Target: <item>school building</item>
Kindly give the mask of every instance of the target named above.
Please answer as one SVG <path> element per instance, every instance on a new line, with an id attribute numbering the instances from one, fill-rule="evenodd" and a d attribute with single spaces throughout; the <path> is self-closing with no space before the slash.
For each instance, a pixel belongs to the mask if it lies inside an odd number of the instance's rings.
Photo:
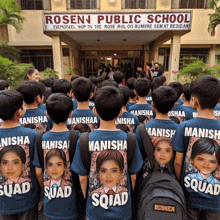
<path id="1" fill-rule="evenodd" d="M 176 81 L 178 75 L 174 73 L 179 69 L 179 59 L 186 56 L 193 56 L 201 58 L 207 63 L 214 64 L 220 59 L 220 24 L 215 31 L 215 37 L 208 33 L 209 15 L 215 11 L 209 8 L 209 0 L 17 0 L 20 6 L 26 19 L 23 24 L 23 29 L 19 34 L 11 25 L 0 27 L 0 40 L 8 41 L 8 44 L 21 50 L 21 62 L 33 63 L 38 70 L 42 71 L 48 67 L 55 69 L 59 72 L 59 77 L 63 77 L 71 69 L 75 69 L 75 74 L 84 75 L 88 73 L 95 73 L 100 63 L 109 64 L 116 66 L 121 63 L 126 64 L 130 63 L 134 70 L 139 63 L 145 64 L 147 62 L 159 62 L 164 71 L 168 73 L 170 81 Z"/>

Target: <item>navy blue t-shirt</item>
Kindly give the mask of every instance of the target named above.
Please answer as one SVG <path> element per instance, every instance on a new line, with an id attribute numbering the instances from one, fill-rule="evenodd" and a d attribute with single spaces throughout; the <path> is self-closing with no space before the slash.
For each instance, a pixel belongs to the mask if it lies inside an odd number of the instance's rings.
<path id="1" fill-rule="evenodd" d="M 130 106 L 134 105 L 135 104 L 137 103 L 135 102 L 128 102 L 126 105 L 126 109 L 128 110 Z"/>
<path id="2" fill-rule="evenodd" d="M 146 100 L 150 105 L 152 101 L 152 95 L 150 94 L 146 97 Z"/>
<path id="3" fill-rule="evenodd" d="M 218 104 L 217 104 L 214 109 L 214 115 L 216 118 L 216 119 L 220 120 L 220 105 Z"/>
<path id="4" fill-rule="evenodd" d="M 207 178 L 202 177 L 200 171 L 194 165 L 191 156 L 192 149 L 194 142 L 200 138 L 206 138 L 215 139 L 220 145 L 220 121 L 213 119 L 208 119 L 199 117 L 180 123 L 172 140 L 172 143 L 175 151 L 185 154 L 183 168 L 181 176 L 181 183 L 184 188 L 186 193 L 186 197 L 187 205 L 192 208 L 205 210 L 212 211 L 220 211 L 220 186 L 219 182 L 220 178 L 220 168 L 219 163 L 217 169 Z"/>
<path id="5" fill-rule="evenodd" d="M 23 126 L 18 126 L 13 128 L 0 128 L 0 151 L 4 150 L 5 151 L 9 145 L 16 145 L 11 147 L 10 151 L 7 151 L 3 154 L 1 164 L 0 187 L 0 213 L 7 215 L 9 215 L 28 211 L 32 209 L 38 204 L 39 198 L 40 189 L 39 189 L 36 177 L 35 170 L 32 164 L 32 160 L 34 155 L 34 146 L 35 138 L 38 133 L 32 129 L 21 127 Z M 10 169 L 7 168 L 11 161 L 13 164 Z"/>
<path id="6" fill-rule="evenodd" d="M 168 116 L 171 117 L 175 117 L 179 119 L 180 123 L 184 121 L 188 120 L 192 118 L 191 115 L 191 111 L 188 109 L 187 108 L 183 108 L 183 106 L 179 104 L 176 104 L 174 108 L 168 112 Z"/>
<path id="7" fill-rule="evenodd" d="M 95 220 L 114 220 L 131 219 L 132 214 L 131 185 L 129 175 L 132 174 L 136 174 L 141 168 L 143 163 L 137 142 L 133 160 L 129 168 L 127 168 L 127 147 L 127 133 L 119 130 L 112 131 L 106 130 L 95 130 L 89 134 L 89 149 L 91 156 L 91 165 L 89 174 L 82 161 L 81 154 L 78 140 L 75 156 L 71 168 L 73 171 L 82 176 L 88 175 L 88 182 L 89 184 L 86 211 L 88 219 Z"/>
<path id="8" fill-rule="evenodd" d="M 44 133 L 42 139 L 42 146 L 44 157 L 44 207 L 44 214 L 48 219 L 55 220 L 53 219 L 62 220 L 70 220 L 77 219 L 78 215 L 77 205 L 77 201 L 74 183 L 72 180 L 72 175 L 70 171 L 70 162 L 69 147 L 70 131 L 62 132 L 53 132 L 49 131 Z M 41 167 L 39 160 L 39 156 L 37 147 L 35 145 L 35 151 L 33 165 L 36 167 Z M 58 157 L 62 154 L 62 158 Z"/>

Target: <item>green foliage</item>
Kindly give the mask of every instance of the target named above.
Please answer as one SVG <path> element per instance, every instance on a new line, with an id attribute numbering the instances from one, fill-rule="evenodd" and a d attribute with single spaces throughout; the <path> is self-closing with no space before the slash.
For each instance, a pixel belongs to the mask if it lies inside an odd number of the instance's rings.
<path id="1" fill-rule="evenodd" d="M 213 14 L 209 14 L 210 18 L 210 22 L 208 27 L 208 31 L 210 32 L 215 31 L 215 27 L 220 24 L 220 7 L 217 7 L 217 2 L 218 4 L 219 0 L 211 0 L 209 4 L 209 7 L 216 10 L 215 11 Z"/>
<path id="2" fill-rule="evenodd" d="M 71 69 L 69 69 L 67 73 L 70 75 L 73 75 L 71 74 L 75 73 L 75 69 L 73 68 Z"/>
<path id="3" fill-rule="evenodd" d="M 3 42 L 0 46 L 0 56 L 7 58 L 13 61 L 17 59 L 19 59 L 20 55 L 19 54 L 20 50 L 17 49 L 17 48 L 9 46 L 7 43 L 8 42 Z"/>
<path id="4" fill-rule="evenodd" d="M 51 77 L 52 78 L 58 78 L 60 77 L 56 74 L 59 73 L 53 69 L 49 68 L 45 68 L 47 69 L 43 71 L 44 73 L 44 77 L 47 78 Z"/>
<path id="5" fill-rule="evenodd" d="M 23 79 L 24 75 L 25 75 L 28 68 L 33 67 L 33 65 L 32 64 L 28 64 L 24 63 L 16 64 L 12 61 L 7 58 L 0 56 L 0 79 L 4 79 L 9 81 L 11 87 L 13 88 L 20 83 Z"/>
<path id="6" fill-rule="evenodd" d="M 1 0 L 0 3 L 0 25 L 6 25 L 8 24 L 14 26 L 17 32 L 20 32 L 22 29 L 22 24 L 25 19 L 21 14 L 22 13 L 20 8 L 17 4 L 16 0 Z"/>
<path id="7" fill-rule="evenodd" d="M 180 64 L 182 65 L 182 70 L 181 68 L 179 75 L 178 73 L 178 77 L 183 76 L 187 79 L 189 79 L 191 82 L 200 77 L 204 75 L 211 75 L 216 77 L 220 77 L 220 64 L 211 66 L 210 64 L 206 64 L 201 60 L 195 57 L 186 57 L 180 60 Z"/>

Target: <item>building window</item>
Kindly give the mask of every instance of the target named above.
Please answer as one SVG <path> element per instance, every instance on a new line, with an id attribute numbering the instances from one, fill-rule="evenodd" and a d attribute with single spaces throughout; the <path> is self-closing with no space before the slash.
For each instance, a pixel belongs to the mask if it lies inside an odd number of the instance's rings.
<path id="1" fill-rule="evenodd" d="M 69 1 L 70 9 L 97 9 L 97 0 L 67 0 Z"/>
<path id="2" fill-rule="evenodd" d="M 156 0 L 122 0 L 122 8 L 127 9 L 156 9 Z"/>
<path id="3" fill-rule="evenodd" d="M 24 10 L 43 10 L 43 5 L 42 0 L 20 0 L 21 9 Z"/>
<path id="4" fill-rule="evenodd" d="M 52 50 L 48 49 L 44 49 L 46 50 L 21 50 L 20 55 L 22 64 L 23 63 L 32 63 L 37 70 L 42 71 L 46 69 L 47 68 L 52 68 L 53 70 L 53 59 Z"/>
<path id="5" fill-rule="evenodd" d="M 191 9 L 198 8 L 208 8 L 209 2 L 209 0 L 180 0 L 180 7 L 178 7 L 183 9 L 187 8 Z"/>

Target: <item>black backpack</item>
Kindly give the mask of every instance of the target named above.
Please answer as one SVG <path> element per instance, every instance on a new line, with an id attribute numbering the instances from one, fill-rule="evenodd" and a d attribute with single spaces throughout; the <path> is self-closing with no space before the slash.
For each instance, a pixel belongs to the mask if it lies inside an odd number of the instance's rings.
<path id="1" fill-rule="evenodd" d="M 156 162 L 154 158 L 154 148 L 144 125 L 139 125 L 138 128 L 140 132 L 143 142 L 146 154 L 151 165 L 151 173 L 145 178 L 143 178 L 141 183 L 139 186 L 139 193 L 137 213 L 137 219 L 140 220 L 187 220 L 186 210 L 185 197 L 182 188 L 177 180 L 171 175 L 172 169 L 169 165 L 164 167 L 160 167 Z"/>

